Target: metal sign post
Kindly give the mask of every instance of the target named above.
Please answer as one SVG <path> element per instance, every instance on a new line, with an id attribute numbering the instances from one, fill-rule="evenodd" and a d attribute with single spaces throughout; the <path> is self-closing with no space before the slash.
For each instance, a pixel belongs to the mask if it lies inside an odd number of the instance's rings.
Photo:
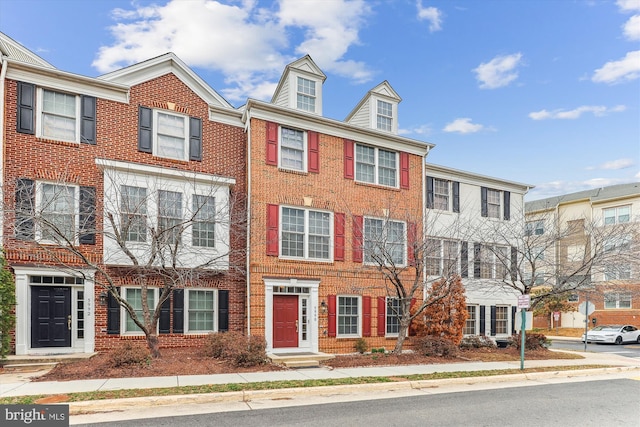
<path id="1" fill-rule="evenodd" d="M 521 310 L 521 360 L 520 369 L 524 370 L 525 349 L 526 337 L 526 311 L 530 306 L 530 295 L 519 295 L 518 298 L 518 306 Z"/>
<path id="2" fill-rule="evenodd" d="M 586 297 L 586 301 L 578 305 L 578 311 L 586 316 L 585 317 L 584 350 L 586 353 L 587 349 L 587 338 L 589 323 L 589 317 L 595 310 L 595 305 L 589 301 L 589 297 L 587 292 Z"/>

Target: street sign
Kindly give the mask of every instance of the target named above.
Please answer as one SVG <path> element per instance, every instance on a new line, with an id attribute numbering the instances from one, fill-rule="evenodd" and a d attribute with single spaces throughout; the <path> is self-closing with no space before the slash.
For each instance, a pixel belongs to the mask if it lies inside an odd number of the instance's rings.
<path id="1" fill-rule="evenodd" d="M 553 313 L 554 321 L 556 321 L 560 320 L 560 312 L 557 312 L 557 311 Z"/>
<path id="2" fill-rule="evenodd" d="M 530 295 L 519 295 L 518 298 L 518 306 L 517 304 L 518 309 L 528 309 L 530 306 Z"/>
<path id="3" fill-rule="evenodd" d="M 595 310 L 595 305 L 590 302 L 587 301 L 580 303 L 578 307 L 578 311 L 582 314 L 587 316 L 592 314 Z"/>

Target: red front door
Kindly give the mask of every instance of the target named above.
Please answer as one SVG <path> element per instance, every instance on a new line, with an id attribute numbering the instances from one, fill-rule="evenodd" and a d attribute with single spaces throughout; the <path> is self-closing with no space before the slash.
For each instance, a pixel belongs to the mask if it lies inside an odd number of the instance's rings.
<path id="1" fill-rule="evenodd" d="M 298 347 L 298 295 L 273 295 L 273 348 Z"/>

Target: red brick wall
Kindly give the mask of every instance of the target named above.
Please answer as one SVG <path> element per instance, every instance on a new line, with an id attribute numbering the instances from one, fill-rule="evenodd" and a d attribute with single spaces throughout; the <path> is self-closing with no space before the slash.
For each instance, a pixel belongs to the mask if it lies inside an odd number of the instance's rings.
<path id="1" fill-rule="evenodd" d="M 415 221 L 420 228 L 422 219 L 422 160 L 420 156 L 410 155 L 410 190 L 403 190 L 363 184 L 344 178 L 344 144 L 342 138 L 324 134 L 319 134 L 320 173 L 299 173 L 281 170 L 276 166 L 266 165 L 266 121 L 251 118 L 252 151 L 251 238 L 250 277 L 251 295 L 251 334 L 265 336 L 265 292 L 264 277 L 275 278 L 320 279 L 319 302 L 327 300 L 327 295 L 368 295 L 372 297 L 371 327 L 373 337 L 366 338 L 370 347 L 393 349 L 396 338 L 376 337 L 377 315 L 377 304 L 376 297 L 386 295 L 385 283 L 380 273 L 352 260 L 352 215 L 368 215 L 384 218 L 383 209 L 389 209 L 391 219 Z M 312 198 L 311 207 L 346 214 L 345 235 L 345 260 L 328 263 L 284 260 L 266 254 L 266 204 L 282 204 L 305 207 L 303 197 Z M 353 352 L 355 339 L 326 337 L 328 317 L 318 307 L 319 319 L 319 350 L 331 353 L 344 353 Z M 412 271 L 407 271 L 403 278 L 410 280 Z"/>
<path id="2" fill-rule="evenodd" d="M 17 81 L 6 80 L 5 136 L 4 169 L 4 203 L 10 207 L 14 206 L 15 183 L 17 178 L 44 179 L 97 187 L 97 226 L 102 226 L 103 175 L 94 162 L 96 158 L 124 161 L 235 178 L 236 183 L 232 190 L 235 210 L 231 213 L 233 224 L 244 223 L 246 216 L 246 138 L 242 128 L 210 121 L 208 105 L 172 73 L 131 87 L 129 104 L 97 98 L 97 145 L 67 143 L 42 139 L 35 136 L 16 132 Z M 202 162 L 163 159 L 137 150 L 138 127 L 138 107 L 167 108 L 173 102 L 177 111 L 203 119 Z M 9 210 L 5 215 L 4 231 L 7 259 L 10 265 L 48 265 L 53 263 L 45 251 L 38 249 L 33 242 L 18 241 L 12 238 L 13 215 Z M 245 282 L 243 276 L 229 273 L 207 286 L 230 290 L 230 329 L 245 330 Z M 232 228 L 232 246 L 230 260 L 234 271 L 245 267 L 244 249 L 246 240 L 244 227 Z M 100 304 L 96 304 L 96 349 L 109 347 L 114 339 L 103 332 L 106 312 Z M 163 336 L 160 344 L 164 346 L 190 345 L 200 339 L 192 336 Z M 102 236 L 98 232 L 96 245 L 83 245 L 83 249 L 91 260 L 101 262 L 103 245 Z M 67 262 L 78 265 L 82 263 L 67 256 Z M 96 288 L 96 302 L 101 289 Z"/>

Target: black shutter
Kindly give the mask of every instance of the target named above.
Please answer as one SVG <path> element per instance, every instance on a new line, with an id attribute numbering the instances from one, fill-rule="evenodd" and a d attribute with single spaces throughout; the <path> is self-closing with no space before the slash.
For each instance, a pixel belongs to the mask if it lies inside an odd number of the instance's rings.
<path id="1" fill-rule="evenodd" d="M 107 306 L 107 334 L 120 334 L 120 305 L 116 298 L 109 292 L 107 291 L 108 295 Z M 116 291 L 119 293 L 119 290 Z"/>
<path id="2" fill-rule="evenodd" d="M 517 308 L 516 306 L 512 306 L 511 308 L 512 320 L 512 334 L 515 334 L 516 324 L 516 318 Z"/>
<path id="3" fill-rule="evenodd" d="M 480 306 L 480 316 L 479 322 L 480 320 L 480 325 L 479 332 L 480 330 L 480 335 L 485 335 L 486 333 L 486 306 L 482 305 L 483 306 Z"/>
<path id="4" fill-rule="evenodd" d="M 20 178 L 16 180 L 15 201 L 15 208 L 16 212 L 15 219 L 15 237 L 19 239 L 32 240 L 35 238 L 35 229 L 33 216 L 34 212 L 35 182 L 32 180 L 24 178 Z"/>
<path id="5" fill-rule="evenodd" d="M 468 277 L 468 242 L 462 242 L 461 249 L 461 277 L 466 278 Z"/>
<path id="6" fill-rule="evenodd" d="M 425 206 L 429 209 L 433 209 L 434 207 L 434 179 L 431 177 L 427 177 L 427 206 Z"/>
<path id="7" fill-rule="evenodd" d="M 18 82 L 17 93 L 17 132 L 22 133 L 31 134 L 35 134 L 35 118 L 34 114 L 35 106 L 35 86 L 32 84 L 22 82 Z"/>
<path id="8" fill-rule="evenodd" d="M 218 332 L 225 332 L 229 330 L 229 290 L 218 290 Z"/>
<path id="9" fill-rule="evenodd" d="M 489 190 L 485 187 L 481 187 L 481 216 L 484 217 L 488 217 L 488 201 L 487 190 Z"/>
<path id="10" fill-rule="evenodd" d="M 518 271 L 518 263 L 517 259 L 518 257 L 518 253 L 517 248 L 512 246 L 511 249 L 511 281 L 515 281 L 519 278 L 517 277 Z"/>
<path id="11" fill-rule="evenodd" d="M 510 220 L 510 193 L 509 191 L 505 191 L 503 192 L 504 212 L 504 220 Z"/>
<path id="12" fill-rule="evenodd" d="M 473 256 L 474 264 L 474 278 L 480 278 L 481 276 L 481 244 L 477 243 L 474 243 L 474 252 Z"/>
<path id="13" fill-rule="evenodd" d="M 490 309 L 490 317 L 491 315 L 490 322 L 490 329 L 491 327 L 490 334 L 491 336 L 495 336 L 497 331 L 496 326 L 496 306 L 491 306 Z"/>
<path id="14" fill-rule="evenodd" d="M 171 298 L 169 296 L 161 305 L 160 313 L 158 330 L 160 334 L 166 334 L 170 333 L 170 302 Z"/>
<path id="15" fill-rule="evenodd" d="M 453 202 L 453 212 L 455 213 L 459 213 L 460 211 L 460 183 L 455 181 L 452 182 Z"/>
<path id="16" fill-rule="evenodd" d="M 139 106 L 138 144 L 138 150 L 142 152 L 150 153 L 152 152 L 153 128 L 153 114 L 152 109 L 145 107 Z"/>
<path id="17" fill-rule="evenodd" d="M 95 213 L 96 205 L 96 191 L 95 187 L 90 187 L 80 186 L 79 205 L 79 242 L 82 244 L 95 244 L 96 240 L 95 232 L 96 228 L 96 217 Z"/>
<path id="18" fill-rule="evenodd" d="M 202 159 L 202 122 L 200 118 L 190 117 L 189 121 L 190 137 L 189 144 L 189 148 L 190 160 L 201 161 Z"/>
<path id="19" fill-rule="evenodd" d="M 91 96 L 81 96 L 81 131 L 80 142 L 95 145 L 96 143 L 96 98 Z"/>
<path id="20" fill-rule="evenodd" d="M 184 289 L 174 289 L 173 294 L 173 333 L 184 333 Z"/>

